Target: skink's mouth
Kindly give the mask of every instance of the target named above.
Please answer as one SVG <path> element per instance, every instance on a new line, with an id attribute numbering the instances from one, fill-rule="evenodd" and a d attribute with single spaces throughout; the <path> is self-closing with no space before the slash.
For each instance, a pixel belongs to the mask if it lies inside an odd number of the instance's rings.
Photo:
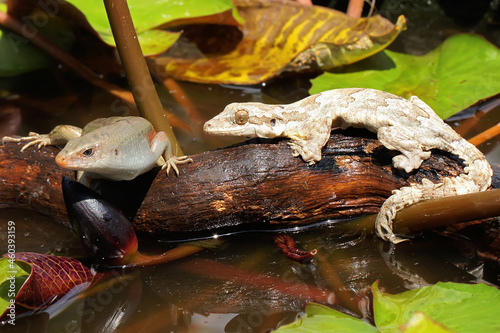
<path id="1" fill-rule="evenodd" d="M 71 159 L 63 155 L 57 155 L 55 159 L 56 164 L 61 167 L 68 169 L 74 169 L 74 166 L 71 165 Z"/>
<path id="2" fill-rule="evenodd" d="M 68 161 L 68 159 L 64 156 L 57 155 L 55 159 L 56 164 L 61 167 L 67 167 Z"/>

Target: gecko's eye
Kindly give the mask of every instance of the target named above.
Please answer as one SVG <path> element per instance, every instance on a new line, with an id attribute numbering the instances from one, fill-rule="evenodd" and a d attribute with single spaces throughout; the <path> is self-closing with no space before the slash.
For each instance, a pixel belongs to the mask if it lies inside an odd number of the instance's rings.
<path id="1" fill-rule="evenodd" d="M 94 148 L 92 147 L 85 149 L 82 153 L 83 156 L 86 157 L 91 157 L 94 153 Z"/>
<path id="2" fill-rule="evenodd" d="M 273 128 L 276 124 L 276 118 L 275 120 L 274 118 L 270 120 L 270 124 Z"/>
<path id="3" fill-rule="evenodd" d="M 240 110 L 235 113 L 235 118 L 234 116 L 235 123 L 239 125 L 243 125 L 247 123 L 249 119 L 249 115 L 247 111 L 244 110 Z"/>

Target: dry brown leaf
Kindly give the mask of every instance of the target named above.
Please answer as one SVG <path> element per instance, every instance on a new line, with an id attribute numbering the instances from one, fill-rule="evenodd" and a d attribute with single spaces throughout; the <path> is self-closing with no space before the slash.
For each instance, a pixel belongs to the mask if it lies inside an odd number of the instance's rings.
<path id="1" fill-rule="evenodd" d="M 270 79 L 285 71 L 314 69 L 321 68 L 326 69 L 359 61 L 383 49 L 392 42 L 405 27 L 405 17 L 400 17 L 395 25 L 380 16 L 368 18 L 354 19 L 341 12 L 318 6 L 307 6 L 294 2 L 278 0 L 256 3 L 237 3 L 240 15 L 245 19 L 242 29 L 243 36 L 235 48 L 222 54 L 210 53 L 197 49 L 198 55 L 180 56 L 166 56 L 157 58 L 156 62 L 160 70 L 177 79 L 205 83 L 256 84 Z M 195 33 L 205 35 L 198 40 L 213 40 L 209 29 L 198 29 Z"/>

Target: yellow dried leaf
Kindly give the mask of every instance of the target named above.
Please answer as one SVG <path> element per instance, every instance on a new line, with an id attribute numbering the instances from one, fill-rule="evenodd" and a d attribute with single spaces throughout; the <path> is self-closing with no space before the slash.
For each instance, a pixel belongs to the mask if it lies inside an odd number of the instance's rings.
<path id="1" fill-rule="evenodd" d="M 238 11 L 245 21 L 242 27 L 243 36 L 235 49 L 223 54 L 207 54 L 192 58 L 178 57 L 161 57 L 155 60 L 160 69 L 176 79 L 206 83 L 255 84 L 268 80 L 284 71 L 305 69 L 318 66 L 324 69 L 355 62 L 365 58 L 383 49 L 392 42 L 405 27 L 404 17 L 400 17 L 395 25 L 380 16 L 368 18 L 354 19 L 340 12 L 327 8 L 316 6 L 305 6 L 295 2 L 278 0 L 272 0 L 265 3 L 244 5 L 238 4 Z"/>

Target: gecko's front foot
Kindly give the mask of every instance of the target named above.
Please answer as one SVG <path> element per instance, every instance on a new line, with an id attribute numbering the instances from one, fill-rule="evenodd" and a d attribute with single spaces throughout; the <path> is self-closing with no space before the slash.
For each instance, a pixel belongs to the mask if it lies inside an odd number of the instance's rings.
<path id="1" fill-rule="evenodd" d="M 25 141 L 31 141 L 23 146 L 20 151 L 22 152 L 27 148 L 38 144 L 38 149 L 42 149 L 41 148 L 51 144 L 51 140 L 49 136 L 49 134 L 40 134 L 33 132 L 29 132 L 29 136 L 23 137 L 12 137 L 6 136 L 2 138 L 2 145 L 3 145 L 8 142 L 17 143 Z"/>
<path id="2" fill-rule="evenodd" d="M 187 156 L 183 156 L 177 157 L 178 156 L 173 156 L 168 159 L 162 166 L 162 170 L 167 169 L 167 176 L 168 176 L 171 169 L 175 170 L 176 175 L 179 176 L 179 171 L 177 167 L 177 164 L 184 164 L 188 163 L 193 162 L 193 160 Z"/>

